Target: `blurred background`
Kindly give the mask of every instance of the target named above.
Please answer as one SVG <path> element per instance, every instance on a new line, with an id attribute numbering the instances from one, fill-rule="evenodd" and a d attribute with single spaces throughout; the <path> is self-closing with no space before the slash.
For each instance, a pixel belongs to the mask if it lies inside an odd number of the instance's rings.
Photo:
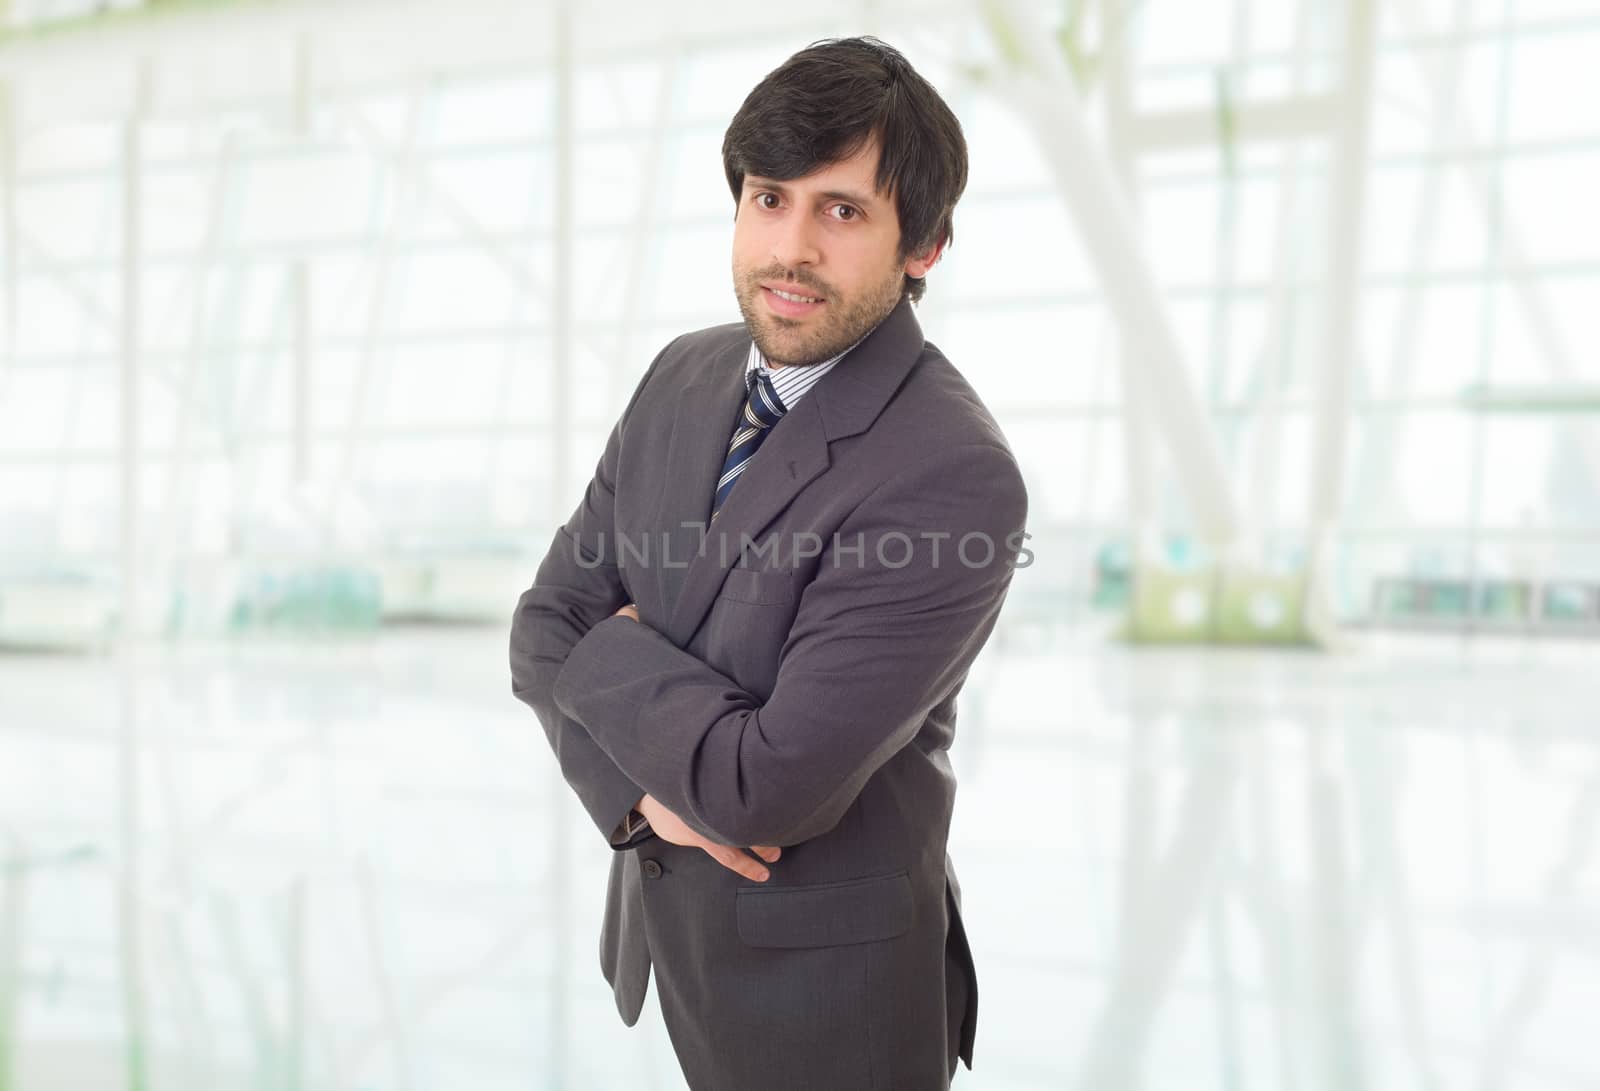
<path id="1" fill-rule="evenodd" d="M 1032 554 L 961 700 L 954 856 L 982 985 L 973 1091 L 1175 1089 L 1574 1089 L 1600 1086 L 1592 1035 L 1600 991 L 1600 333 L 1600 2 L 1589 0 L 1124 0 L 711 4 L 0 0 L 0 1089 L 675 1089 L 683 1084 L 652 997 L 637 1028 L 623 1028 L 596 964 L 607 850 L 559 778 L 536 718 L 510 694 L 505 642 L 512 607 L 588 480 L 610 427 L 650 358 L 678 332 L 737 319 L 728 271 L 732 206 L 718 156 L 724 125 L 758 78 L 814 38 L 873 32 L 906 52 L 964 123 L 972 178 L 919 319 L 999 417 L 1030 483 Z"/>

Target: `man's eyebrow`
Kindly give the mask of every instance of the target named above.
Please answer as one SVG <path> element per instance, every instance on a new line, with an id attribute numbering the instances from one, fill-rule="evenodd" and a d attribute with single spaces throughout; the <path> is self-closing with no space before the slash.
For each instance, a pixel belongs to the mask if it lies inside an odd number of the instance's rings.
<path id="1" fill-rule="evenodd" d="M 870 207 L 876 203 L 874 198 L 848 190 L 828 190 L 820 193 L 820 197 L 831 200 L 841 200 L 865 207 Z M 789 192 L 788 187 L 782 182 L 755 175 L 746 175 L 746 181 L 755 186 L 784 194 Z"/>
<path id="2" fill-rule="evenodd" d="M 869 207 L 875 203 L 874 198 L 843 190 L 830 190 L 822 193 L 822 197 L 832 200 L 841 200 L 854 204 Z"/>

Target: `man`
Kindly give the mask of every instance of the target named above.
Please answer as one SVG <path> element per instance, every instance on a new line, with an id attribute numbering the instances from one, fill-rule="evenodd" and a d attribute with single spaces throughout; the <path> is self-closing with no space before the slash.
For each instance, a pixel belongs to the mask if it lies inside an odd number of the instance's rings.
<path id="1" fill-rule="evenodd" d="M 556 538 L 516 611 L 510 640 L 514 693 L 537 711 L 565 777 L 613 849 L 600 959 L 625 1024 L 637 1022 L 653 963 L 665 1025 L 694 1091 L 839 1091 L 947 1088 L 961 1058 L 971 1067 L 978 994 L 946 843 L 956 787 L 949 761 L 957 694 L 997 618 L 1021 545 L 1028 500 L 1004 436 L 968 383 L 921 333 L 911 306 L 952 234 L 952 212 L 966 181 L 966 148 L 957 119 L 896 50 L 866 38 L 821 42 L 795 55 L 756 86 L 729 125 L 722 152 L 735 203 L 733 277 L 743 322 L 682 335 L 655 357 L 612 432 L 585 497 Z"/>

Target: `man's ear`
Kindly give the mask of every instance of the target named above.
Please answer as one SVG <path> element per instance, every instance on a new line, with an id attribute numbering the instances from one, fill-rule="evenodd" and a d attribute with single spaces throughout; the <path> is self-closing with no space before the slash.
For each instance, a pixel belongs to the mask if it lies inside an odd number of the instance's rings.
<path id="1" fill-rule="evenodd" d="M 935 243 L 921 254 L 909 257 L 905 263 L 903 269 L 904 273 L 912 278 L 921 279 L 926 275 L 927 271 L 934 266 L 942 255 L 945 243 L 941 241 Z"/>

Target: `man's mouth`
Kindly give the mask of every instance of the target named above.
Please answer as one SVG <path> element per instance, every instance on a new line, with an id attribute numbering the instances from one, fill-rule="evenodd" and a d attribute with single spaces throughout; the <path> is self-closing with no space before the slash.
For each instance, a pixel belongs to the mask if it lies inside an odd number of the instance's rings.
<path id="1" fill-rule="evenodd" d="M 775 288 L 767 289 L 780 298 L 797 303 L 818 303 L 823 301 L 822 297 L 811 296 L 794 293 Z"/>
<path id="2" fill-rule="evenodd" d="M 798 291 L 769 284 L 762 284 L 769 310 L 779 317 L 790 318 L 799 318 L 812 314 L 826 302 L 826 297 L 814 295 L 804 290 Z"/>

